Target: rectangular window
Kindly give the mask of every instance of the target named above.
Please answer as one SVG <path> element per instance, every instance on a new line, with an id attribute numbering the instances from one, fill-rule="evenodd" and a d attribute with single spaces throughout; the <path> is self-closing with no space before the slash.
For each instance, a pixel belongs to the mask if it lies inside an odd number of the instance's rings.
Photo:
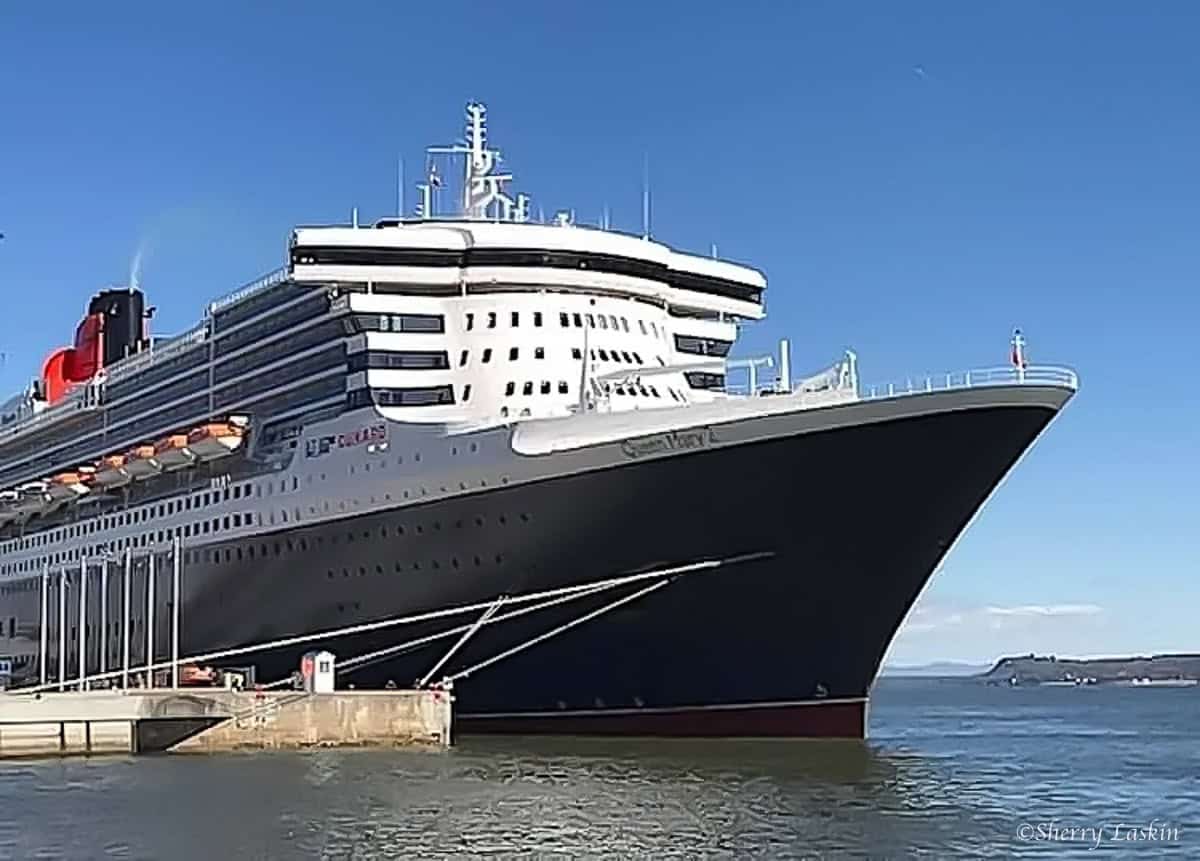
<path id="1" fill-rule="evenodd" d="M 509 355 L 509 360 L 514 361 L 518 359 L 519 353 L 519 348 L 514 346 L 510 348 Z"/>
<path id="2" fill-rule="evenodd" d="M 513 311 L 511 314 L 511 327 L 519 327 L 519 312 Z"/>
<path id="3" fill-rule="evenodd" d="M 533 313 L 533 318 L 535 327 L 541 327 L 543 324 L 543 316 L 541 311 L 537 311 Z"/>
<path id="4" fill-rule="evenodd" d="M 560 312 L 559 316 L 560 322 L 560 327 L 568 327 L 570 324 L 569 315 L 565 312 Z"/>

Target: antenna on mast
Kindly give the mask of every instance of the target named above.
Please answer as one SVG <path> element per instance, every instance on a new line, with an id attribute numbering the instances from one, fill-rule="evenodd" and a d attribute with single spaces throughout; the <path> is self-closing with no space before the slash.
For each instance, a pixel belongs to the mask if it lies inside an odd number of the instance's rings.
<path id="1" fill-rule="evenodd" d="M 650 194 L 648 160 L 648 154 L 644 154 L 643 168 L 642 211 L 642 231 L 644 240 L 650 239 Z"/>
<path id="2" fill-rule="evenodd" d="M 610 229 L 610 210 L 609 205 L 605 204 L 602 211 L 602 216 L 601 227 L 606 231 Z"/>
<path id="3" fill-rule="evenodd" d="M 404 163 L 403 156 L 399 155 L 397 165 L 397 216 L 402 219 L 405 211 L 404 202 L 405 193 L 404 170 Z"/>

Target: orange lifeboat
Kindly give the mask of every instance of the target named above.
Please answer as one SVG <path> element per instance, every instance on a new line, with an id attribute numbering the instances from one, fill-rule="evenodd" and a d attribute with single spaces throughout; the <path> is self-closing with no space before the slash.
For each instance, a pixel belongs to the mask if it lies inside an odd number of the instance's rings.
<path id="1" fill-rule="evenodd" d="M 47 486 L 47 493 L 53 501 L 58 501 L 72 500 L 89 492 L 89 485 L 92 480 L 92 475 L 87 472 L 79 471 L 61 473 L 54 476 L 46 482 Z"/>
<path id="2" fill-rule="evenodd" d="M 129 483 L 132 477 L 125 467 L 129 459 L 126 455 L 108 455 L 96 462 L 94 479 L 97 484 L 106 487 L 117 487 Z"/>
<path id="3" fill-rule="evenodd" d="M 188 434 L 187 443 L 189 449 L 202 460 L 209 460 L 228 455 L 241 445 L 245 432 L 243 428 L 231 423 L 210 423 L 195 428 Z"/>
<path id="4" fill-rule="evenodd" d="M 169 435 L 157 441 L 154 447 L 154 457 L 161 464 L 163 469 L 170 471 L 190 466 L 195 461 L 196 457 L 188 447 L 188 434 L 177 433 Z"/>
<path id="5" fill-rule="evenodd" d="M 161 471 L 162 465 L 156 458 L 155 446 L 146 444 L 136 446 L 125 453 L 125 461 L 124 468 L 134 479 L 141 480 L 154 476 Z"/>

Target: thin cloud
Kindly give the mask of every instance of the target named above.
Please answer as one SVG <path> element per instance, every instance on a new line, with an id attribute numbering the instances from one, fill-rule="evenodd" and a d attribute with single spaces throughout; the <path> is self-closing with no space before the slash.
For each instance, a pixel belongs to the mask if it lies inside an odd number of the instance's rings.
<path id="1" fill-rule="evenodd" d="M 1010 607 L 1002 607 L 990 606 L 983 609 L 986 614 L 995 616 L 1026 617 L 1083 616 L 1096 615 L 1104 612 L 1102 607 L 1092 604 L 1061 604 L 1057 605 L 1025 605 Z"/>

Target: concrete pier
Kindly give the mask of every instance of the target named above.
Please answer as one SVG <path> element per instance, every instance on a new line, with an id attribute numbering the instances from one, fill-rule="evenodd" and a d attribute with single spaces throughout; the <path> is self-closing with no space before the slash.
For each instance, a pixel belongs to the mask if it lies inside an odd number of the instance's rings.
<path id="1" fill-rule="evenodd" d="M 0 694 L 0 758 L 162 752 L 210 752 L 246 749 L 292 749 L 308 747 L 424 745 L 449 746 L 452 714 L 451 695 L 441 690 L 304 692 L 290 691 L 236 691 L 224 689 L 137 690 L 52 693 L 40 695 Z"/>

